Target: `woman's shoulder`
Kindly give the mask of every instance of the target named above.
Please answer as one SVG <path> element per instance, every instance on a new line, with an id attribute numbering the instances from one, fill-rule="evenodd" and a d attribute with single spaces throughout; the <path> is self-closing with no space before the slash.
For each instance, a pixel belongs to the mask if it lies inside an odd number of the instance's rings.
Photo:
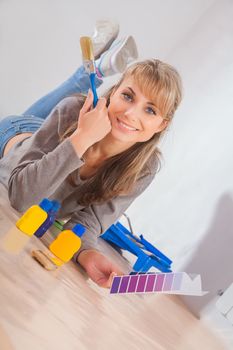
<path id="1" fill-rule="evenodd" d="M 146 169 L 147 173 L 153 176 L 154 175 L 160 170 L 161 166 L 161 154 L 159 150 L 157 148 L 156 150 L 151 156 L 148 160 L 146 165 Z"/>
<path id="2" fill-rule="evenodd" d="M 139 175 L 136 183 L 137 193 L 139 190 L 139 193 L 143 192 L 151 183 L 155 177 L 156 173 L 159 171 L 160 167 L 160 159 L 157 152 L 154 152 L 150 157 L 146 163 L 145 167 Z"/>

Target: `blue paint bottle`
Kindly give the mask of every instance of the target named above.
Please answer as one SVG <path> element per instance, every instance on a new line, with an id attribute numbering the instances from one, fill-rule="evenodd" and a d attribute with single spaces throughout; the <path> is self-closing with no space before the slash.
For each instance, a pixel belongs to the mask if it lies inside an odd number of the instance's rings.
<path id="1" fill-rule="evenodd" d="M 54 200 L 52 202 L 52 207 L 48 213 L 48 216 L 46 220 L 38 229 L 35 233 L 35 236 L 39 238 L 41 238 L 46 232 L 53 224 L 56 218 L 57 213 L 61 206 L 60 203 Z"/>

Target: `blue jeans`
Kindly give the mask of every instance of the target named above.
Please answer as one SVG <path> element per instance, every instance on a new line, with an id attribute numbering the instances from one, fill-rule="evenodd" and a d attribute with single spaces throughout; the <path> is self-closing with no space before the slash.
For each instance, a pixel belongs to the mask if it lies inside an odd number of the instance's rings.
<path id="1" fill-rule="evenodd" d="M 40 99 L 36 102 L 30 107 L 21 115 L 17 115 L 9 116 L 1 120 L 0 121 L 0 158 L 2 158 L 5 146 L 10 139 L 15 136 L 22 133 L 33 133 L 38 130 L 41 125 L 56 105 L 60 101 L 64 98 L 75 93 L 79 93 L 81 92 L 86 93 L 90 87 L 90 81 L 89 76 L 86 72 L 83 67 L 79 67 L 72 76 L 57 88 Z M 102 80 L 96 77 L 96 87 L 98 87 L 102 84 Z"/>

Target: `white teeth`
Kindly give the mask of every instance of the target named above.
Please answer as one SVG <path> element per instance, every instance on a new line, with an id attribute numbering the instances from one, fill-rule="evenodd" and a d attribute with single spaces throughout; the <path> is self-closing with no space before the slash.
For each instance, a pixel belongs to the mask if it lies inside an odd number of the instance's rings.
<path id="1" fill-rule="evenodd" d="M 130 127 L 124 124 L 123 122 L 119 121 L 119 125 L 120 124 L 125 128 L 132 131 L 138 130 L 137 129 Z"/>

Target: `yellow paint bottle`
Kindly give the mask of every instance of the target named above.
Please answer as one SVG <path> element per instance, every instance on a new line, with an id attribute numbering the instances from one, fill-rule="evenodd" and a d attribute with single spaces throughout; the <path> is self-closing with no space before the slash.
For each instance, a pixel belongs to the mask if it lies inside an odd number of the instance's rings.
<path id="1" fill-rule="evenodd" d="M 81 245 L 81 237 L 85 231 L 85 228 L 82 224 L 78 224 L 74 226 L 72 230 L 66 230 L 62 231 L 54 241 L 50 244 L 49 249 L 55 256 L 64 262 L 68 262 L 76 252 L 80 249 Z"/>
<path id="2" fill-rule="evenodd" d="M 27 210 L 23 215 L 16 223 L 17 228 L 24 233 L 30 236 L 32 236 L 39 228 L 45 221 L 47 219 L 49 210 L 52 208 L 53 204 L 51 201 L 45 198 L 41 201 L 39 205 L 34 205 Z"/>

